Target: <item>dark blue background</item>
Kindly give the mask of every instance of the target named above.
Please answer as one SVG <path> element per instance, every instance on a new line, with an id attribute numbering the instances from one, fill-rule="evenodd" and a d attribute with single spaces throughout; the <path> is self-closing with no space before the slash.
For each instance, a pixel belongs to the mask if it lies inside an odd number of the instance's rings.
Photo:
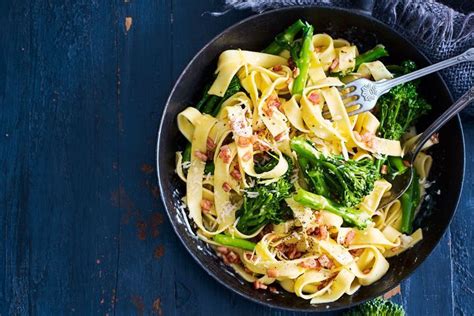
<path id="1" fill-rule="evenodd" d="M 0 315 L 116 314 L 199 315 L 290 315 L 294 314 L 262 307 L 240 298 L 215 282 L 188 255 L 172 231 L 159 198 L 154 167 L 156 134 L 161 112 L 172 84 L 186 64 L 203 44 L 226 27 L 252 13 L 248 12 L 232 12 L 218 19 L 202 13 L 221 8 L 218 1 L 125 0 L 121 1 L 58 1 L 33 0 L 29 1 L 1 1 L 0 9 L 0 164 Z M 450 229 L 427 261 L 403 284 L 401 294 L 394 299 L 403 303 L 410 315 L 472 315 L 473 295 L 472 257 L 473 227 L 474 121 L 464 116 L 463 120 L 467 150 L 467 170 L 461 203 Z M 131 28 L 126 32 L 125 21 L 126 16 L 133 18 Z"/>

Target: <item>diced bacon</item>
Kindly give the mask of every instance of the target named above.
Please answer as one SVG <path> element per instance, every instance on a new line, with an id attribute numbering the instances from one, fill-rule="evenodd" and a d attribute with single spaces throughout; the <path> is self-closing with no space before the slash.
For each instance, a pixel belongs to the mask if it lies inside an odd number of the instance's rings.
<path id="1" fill-rule="evenodd" d="M 320 225 L 320 226 L 308 229 L 307 234 L 316 236 L 317 239 L 323 240 L 327 239 L 328 235 L 329 235 L 328 230 L 326 225 Z"/>
<path id="2" fill-rule="evenodd" d="M 229 263 L 234 264 L 238 263 L 240 262 L 240 258 L 239 257 L 235 252 L 231 251 L 226 255 L 226 256 Z"/>
<path id="3" fill-rule="evenodd" d="M 291 70 L 293 70 L 296 66 L 296 65 L 293 59 L 290 57 L 288 60 L 288 65 Z"/>
<path id="4" fill-rule="evenodd" d="M 251 152 L 247 152 L 242 156 L 242 160 L 245 162 L 249 161 L 252 157 L 252 153 Z"/>
<path id="5" fill-rule="evenodd" d="M 321 267 L 320 263 L 315 259 L 313 258 L 309 258 L 305 260 L 304 261 L 299 263 L 298 266 L 308 269 L 320 269 Z"/>
<path id="6" fill-rule="evenodd" d="M 328 233 L 327 226 L 325 225 L 321 225 L 320 227 L 319 225 L 319 230 L 317 234 L 318 239 L 322 239 L 323 240 L 327 239 L 328 235 Z"/>
<path id="7" fill-rule="evenodd" d="M 372 269 L 368 268 L 364 270 L 363 271 L 364 274 L 369 274 L 371 270 Z"/>
<path id="8" fill-rule="evenodd" d="M 433 144 L 438 144 L 439 142 L 439 133 L 436 133 L 432 135 L 430 139 Z"/>
<path id="9" fill-rule="evenodd" d="M 314 51 L 317 52 L 321 52 L 324 47 L 322 46 L 316 46 L 315 48 L 314 46 Z"/>
<path id="10" fill-rule="evenodd" d="M 319 212 L 318 211 L 315 215 L 315 222 L 319 225 L 321 225 L 323 221 L 323 217 L 321 213 Z"/>
<path id="11" fill-rule="evenodd" d="M 242 137 L 238 137 L 238 141 L 237 142 L 239 146 L 244 147 L 249 145 L 253 142 L 252 141 L 251 137 L 246 137 L 240 136 Z"/>
<path id="12" fill-rule="evenodd" d="M 219 246 L 218 248 L 217 246 L 217 251 L 221 254 L 225 255 L 229 253 L 229 249 L 228 248 L 223 246 Z"/>
<path id="13" fill-rule="evenodd" d="M 201 208 L 204 213 L 205 213 L 209 212 L 213 205 L 213 202 L 209 200 L 205 199 L 202 199 L 200 203 Z"/>
<path id="14" fill-rule="evenodd" d="M 300 69 L 297 67 L 294 68 L 292 74 L 293 72 L 293 78 L 297 78 L 298 77 L 300 73 Z"/>
<path id="15" fill-rule="evenodd" d="M 274 137 L 275 141 L 280 142 L 278 141 L 282 140 L 285 135 L 285 132 L 281 132 L 281 133 L 277 135 Z"/>
<path id="16" fill-rule="evenodd" d="M 267 273 L 268 277 L 273 278 L 279 277 L 278 276 L 278 270 L 274 268 L 269 268 L 271 269 L 267 269 Z"/>
<path id="17" fill-rule="evenodd" d="M 331 69 L 329 70 L 333 70 L 337 67 L 339 63 L 339 59 L 337 58 L 335 58 L 329 68 Z"/>
<path id="18" fill-rule="evenodd" d="M 273 71 L 278 72 L 282 70 L 282 65 L 276 65 L 272 67 Z"/>
<path id="19" fill-rule="evenodd" d="M 237 169 L 235 169 L 231 171 L 230 174 L 233 178 L 237 180 L 241 180 L 242 177 L 240 171 Z"/>
<path id="20" fill-rule="evenodd" d="M 280 110 L 281 110 L 281 103 L 278 97 L 273 95 L 267 99 L 267 106 L 272 107 L 274 107 Z"/>
<path id="21" fill-rule="evenodd" d="M 229 163 L 231 159 L 230 152 L 230 148 L 226 145 L 225 145 L 220 148 L 219 156 L 224 162 L 225 163 Z"/>
<path id="22" fill-rule="evenodd" d="M 267 289 L 267 285 L 266 285 L 260 281 L 256 280 L 255 282 L 254 280 L 253 286 L 254 284 L 254 289 L 265 289 L 263 290 Z"/>
<path id="23" fill-rule="evenodd" d="M 270 148 L 270 147 L 262 142 L 257 140 L 257 141 L 254 142 L 254 144 L 253 149 L 258 151 L 262 151 L 264 152 L 269 150 Z"/>
<path id="24" fill-rule="evenodd" d="M 229 192 L 231 189 L 231 187 L 229 183 L 225 182 L 224 182 L 222 186 L 222 187 L 225 192 Z"/>
<path id="25" fill-rule="evenodd" d="M 253 134 L 251 137 L 251 143 L 254 144 L 258 141 L 258 136 L 257 134 Z"/>
<path id="26" fill-rule="evenodd" d="M 381 174 L 387 174 L 388 172 L 388 166 L 384 164 L 383 166 L 382 164 L 381 170 Z"/>
<path id="27" fill-rule="evenodd" d="M 301 253 L 297 251 L 297 250 L 296 246 L 292 245 L 295 247 L 292 247 L 288 255 L 288 258 L 291 259 L 295 259 L 301 257 Z"/>
<path id="28" fill-rule="evenodd" d="M 333 262 L 327 255 L 323 254 L 317 259 L 321 266 L 325 268 L 330 269 L 335 266 Z"/>
<path id="29" fill-rule="evenodd" d="M 350 245 L 354 239 L 355 237 L 355 232 L 352 230 L 350 230 L 346 235 L 344 240 L 344 244 L 346 247 Z"/>
<path id="30" fill-rule="evenodd" d="M 405 160 L 403 160 L 403 164 L 407 167 L 411 167 L 411 163 L 409 161 Z"/>
<path id="31" fill-rule="evenodd" d="M 319 284 L 317 288 L 319 289 L 317 290 L 320 290 L 326 287 L 334 278 L 335 277 L 331 277 L 323 281 Z"/>
<path id="32" fill-rule="evenodd" d="M 207 146 L 207 150 L 209 151 L 213 151 L 215 149 L 216 145 L 216 144 L 212 138 L 208 136 L 206 144 Z"/>
<path id="33" fill-rule="evenodd" d="M 277 289 L 275 287 L 269 286 L 268 289 L 271 293 L 278 294 L 279 293 Z"/>
<path id="34" fill-rule="evenodd" d="M 361 255 L 362 254 L 364 250 L 363 248 L 358 248 L 360 249 L 353 249 L 348 251 L 352 254 L 350 255 L 352 255 L 357 257 Z"/>
<path id="35" fill-rule="evenodd" d="M 312 92 L 308 97 L 309 100 L 314 104 L 318 104 L 320 100 L 320 95 L 317 93 L 316 92 Z"/>
<path id="36" fill-rule="evenodd" d="M 195 157 L 196 157 L 200 160 L 204 162 L 206 162 L 208 158 L 208 156 L 204 153 L 200 151 L 195 151 L 194 153 Z"/>
<path id="37" fill-rule="evenodd" d="M 262 107 L 262 110 L 267 117 L 271 118 L 273 115 L 273 107 L 268 106 L 268 104 L 267 104 Z"/>
<path id="38" fill-rule="evenodd" d="M 222 258 L 222 259 L 226 265 L 229 265 L 230 263 L 226 255 L 224 255 L 220 257 Z"/>

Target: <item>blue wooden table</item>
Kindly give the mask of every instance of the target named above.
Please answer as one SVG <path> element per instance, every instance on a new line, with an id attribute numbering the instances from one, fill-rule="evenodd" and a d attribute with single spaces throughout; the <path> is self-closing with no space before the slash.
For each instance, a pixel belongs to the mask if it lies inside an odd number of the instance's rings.
<path id="1" fill-rule="evenodd" d="M 172 231 L 159 198 L 154 166 L 156 133 L 162 110 L 170 88 L 185 65 L 203 44 L 226 27 L 252 13 L 234 11 L 218 19 L 202 13 L 220 8 L 219 1 L 157 1 L 143 0 L 105 1 L 91 0 L 59 1 L 1 1 L 0 10 L 2 30 L 0 34 L 0 222 L 0 315 L 7 315 L 115 314 L 198 315 L 289 315 L 293 314 L 259 306 L 231 293 L 208 276 L 189 256 Z M 449 230 L 432 255 L 402 286 L 401 294 L 393 298 L 405 306 L 410 315 L 472 315 L 473 295 L 473 233 L 474 123 L 473 118 L 463 117 L 467 149 L 467 171 L 461 203 Z"/>

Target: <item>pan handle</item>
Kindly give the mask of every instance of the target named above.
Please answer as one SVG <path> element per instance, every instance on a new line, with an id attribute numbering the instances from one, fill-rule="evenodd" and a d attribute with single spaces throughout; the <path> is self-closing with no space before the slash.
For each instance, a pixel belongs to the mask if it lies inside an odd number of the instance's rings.
<path id="1" fill-rule="evenodd" d="M 372 15 L 375 2 L 374 0 L 357 0 L 353 1 L 354 5 L 354 9 L 358 10 L 359 12 L 370 16 Z"/>

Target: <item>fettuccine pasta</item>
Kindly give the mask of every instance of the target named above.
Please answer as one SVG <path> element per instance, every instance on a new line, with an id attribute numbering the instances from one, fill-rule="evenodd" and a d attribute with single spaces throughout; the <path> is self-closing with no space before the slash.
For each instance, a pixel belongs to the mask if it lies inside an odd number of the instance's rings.
<path id="1" fill-rule="evenodd" d="M 206 94 L 206 105 L 190 106 L 177 116 L 178 128 L 189 143 L 187 151 L 177 153 L 176 173 L 186 186 L 185 202 L 199 237 L 215 249 L 217 254 L 245 280 L 252 283 L 256 289 L 267 289 L 273 292 L 288 291 L 315 304 L 332 302 L 344 295 L 352 295 L 362 286 L 368 286 L 381 279 L 391 267 L 387 258 L 397 255 L 413 246 L 423 238 L 421 228 L 411 234 L 403 233 L 404 213 L 402 201 L 396 200 L 380 209 L 382 198 L 391 192 L 391 183 L 384 178 L 388 158 L 401 158 L 408 147 L 416 141 L 416 135 L 402 143 L 397 139 L 383 138 L 379 132 L 381 124 L 376 113 L 367 113 L 349 117 L 342 90 L 348 81 L 362 77 L 378 80 L 389 80 L 394 76 L 380 60 L 357 64 L 358 48 L 346 40 L 334 39 L 327 34 L 316 34 L 309 37 L 308 67 L 302 89 L 296 94 L 304 61 L 295 61 L 288 47 L 275 54 L 234 49 L 223 51 L 218 60 L 215 79 Z M 331 162 L 340 163 L 339 167 L 367 165 L 374 170 L 370 184 L 362 181 L 361 185 L 369 189 L 360 197 L 353 192 L 324 192 L 321 186 L 332 188 L 341 180 L 336 170 L 329 171 L 311 165 L 311 157 L 303 156 L 294 148 L 296 138 L 327 165 Z M 429 174 L 432 158 L 425 152 L 417 157 L 414 164 L 422 187 Z M 319 207 L 310 207 L 296 192 L 315 198 Z M 317 175 L 333 171 L 320 183 Z M 357 219 L 349 220 L 343 213 L 348 212 Z M 213 98 L 213 111 L 206 107 Z M 230 95 L 234 82 L 238 88 Z M 305 47 L 304 35 L 300 47 Z"/>

